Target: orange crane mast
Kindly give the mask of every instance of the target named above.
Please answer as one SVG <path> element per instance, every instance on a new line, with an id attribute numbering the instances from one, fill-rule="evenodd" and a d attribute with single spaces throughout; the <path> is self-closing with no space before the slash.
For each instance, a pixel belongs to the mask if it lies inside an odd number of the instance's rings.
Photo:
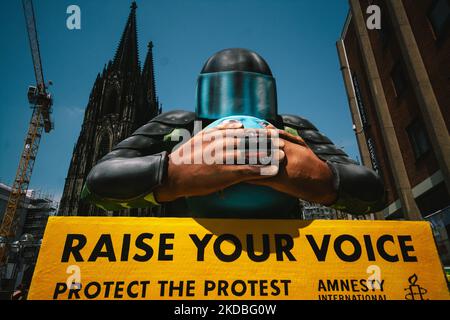
<path id="1" fill-rule="evenodd" d="M 0 243 L 0 266 L 4 266 L 7 262 L 8 258 L 8 247 L 7 242 L 15 237 L 17 226 L 17 213 L 23 199 L 26 195 L 30 181 L 41 138 L 43 130 L 48 133 L 53 129 L 53 123 L 51 117 L 53 99 L 47 91 L 47 87 L 44 81 L 34 12 L 32 0 L 22 0 L 23 8 L 25 16 L 26 25 L 32 56 L 36 81 L 36 86 L 30 86 L 28 89 L 28 101 L 32 107 L 33 111 L 16 175 L 12 187 L 2 222 L 0 228 L 0 236 L 3 243 Z"/>

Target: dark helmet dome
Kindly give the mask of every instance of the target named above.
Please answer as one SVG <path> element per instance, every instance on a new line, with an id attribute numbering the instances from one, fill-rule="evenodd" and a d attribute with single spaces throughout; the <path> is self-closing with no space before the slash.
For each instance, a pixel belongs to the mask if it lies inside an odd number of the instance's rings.
<path id="1" fill-rule="evenodd" d="M 272 73 L 266 61 L 259 55 L 255 52 L 246 49 L 236 48 L 229 49 L 225 49 L 218 52 L 209 58 L 202 69 L 201 74 L 225 71 L 239 71 L 252 72 L 272 76 Z"/>

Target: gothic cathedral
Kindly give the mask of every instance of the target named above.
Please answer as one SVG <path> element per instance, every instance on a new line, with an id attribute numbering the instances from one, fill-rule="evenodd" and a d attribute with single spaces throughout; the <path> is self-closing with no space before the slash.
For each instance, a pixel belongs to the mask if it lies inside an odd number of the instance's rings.
<path id="1" fill-rule="evenodd" d="M 130 135 L 138 128 L 161 112 L 155 88 L 152 48 L 152 41 L 148 46 L 148 51 L 142 71 L 138 55 L 138 47 L 136 21 L 136 3 L 132 2 L 131 10 L 121 39 L 114 58 L 98 75 L 93 86 L 85 112 L 80 134 L 74 149 L 65 183 L 64 190 L 60 205 L 59 215 L 91 215 L 150 216 L 155 214 L 151 209 L 138 209 L 122 210 L 118 212 L 108 212 L 80 200 L 81 191 L 87 175 L 96 162 L 111 150 L 113 146 Z"/>

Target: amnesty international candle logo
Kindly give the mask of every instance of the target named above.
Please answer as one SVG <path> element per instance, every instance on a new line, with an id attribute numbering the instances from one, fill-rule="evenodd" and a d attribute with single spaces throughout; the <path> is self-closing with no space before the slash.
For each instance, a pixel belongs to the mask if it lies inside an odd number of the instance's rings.
<path id="1" fill-rule="evenodd" d="M 449 299 L 445 278 L 437 276 L 442 270 L 429 224 L 425 222 L 249 220 L 220 219 L 99 217 L 51 217 L 48 222 L 29 294 L 29 299 L 66 299 L 70 300 L 89 299 L 146 299 L 150 300 L 205 299 L 283 300 L 306 299 L 335 300 Z M 409 277 L 409 286 L 405 290 L 405 280 Z"/>
<path id="2" fill-rule="evenodd" d="M 405 295 L 405 299 L 408 300 L 429 300 L 425 298 L 426 293 L 427 294 L 428 290 L 422 287 L 417 283 L 418 279 L 418 275 L 414 274 L 412 276 L 408 278 L 409 284 L 408 288 L 406 288 L 407 294 Z"/>

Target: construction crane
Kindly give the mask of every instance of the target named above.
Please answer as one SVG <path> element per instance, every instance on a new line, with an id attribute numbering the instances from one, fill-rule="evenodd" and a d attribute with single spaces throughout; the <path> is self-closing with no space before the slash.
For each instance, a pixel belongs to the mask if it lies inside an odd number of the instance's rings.
<path id="1" fill-rule="evenodd" d="M 23 199 L 26 195 L 30 181 L 43 130 L 47 133 L 53 129 L 53 123 L 51 119 L 52 105 L 52 97 L 47 91 L 47 86 L 44 80 L 39 47 L 35 18 L 32 0 L 22 0 L 25 19 L 36 79 L 36 86 L 29 86 L 27 96 L 31 107 L 33 111 L 16 175 L 10 194 L 0 229 L 0 266 L 4 266 L 7 262 L 8 252 L 8 247 L 7 242 L 15 237 L 17 226 L 17 213 Z"/>

